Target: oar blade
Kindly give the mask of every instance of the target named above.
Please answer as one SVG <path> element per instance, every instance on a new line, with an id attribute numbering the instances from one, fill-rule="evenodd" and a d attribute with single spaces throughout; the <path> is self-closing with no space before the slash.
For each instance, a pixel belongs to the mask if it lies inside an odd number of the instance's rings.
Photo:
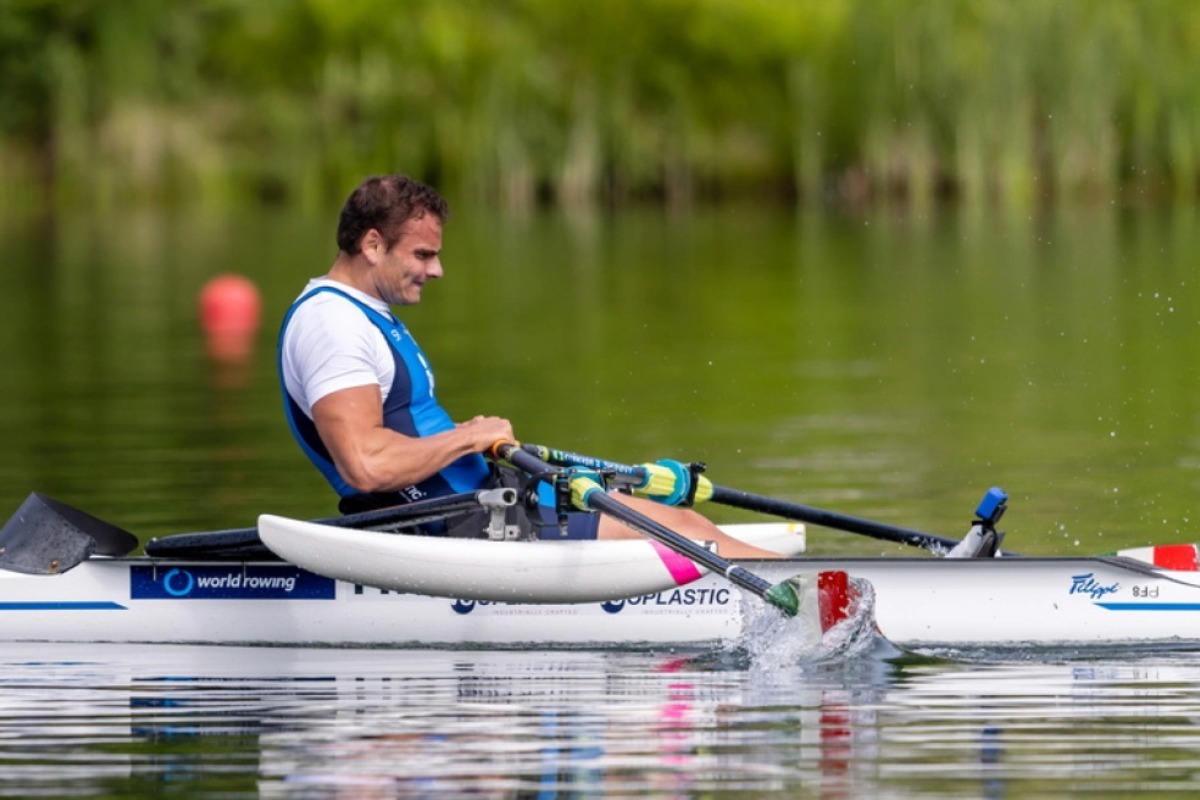
<path id="1" fill-rule="evenodd" d="M 792 617 L 803 614 L 819 624 L 820 633 L 827 632 L 850 615 L 853 596 L 848 574 L 842 570 L 825 570 L 818 573 L 801 574 L 771 586 L 762 596 L 765 601 Z"/>
<path id="2" fill-rule="evenodd" d="M 94 554 L 113 556 L 126 555 L 138 546 L 137 538 L 124 530 L 72 507 L 35 492 L 30 494 L 0 531 L 0 568 L 27 574 L 57 574 L 69 570 Z"/>

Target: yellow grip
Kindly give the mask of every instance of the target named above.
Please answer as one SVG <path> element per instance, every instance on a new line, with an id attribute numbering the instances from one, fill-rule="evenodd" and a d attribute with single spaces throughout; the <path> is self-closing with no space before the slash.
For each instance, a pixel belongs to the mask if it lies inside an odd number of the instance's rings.
<path id="1" fill-rule="evenodd" d="M 590 506 L 588 500 L 591 493 L 595 491 L 605 492 L 603 488 L 598 482 L 588 475 L 581 475 L 570 478 L 569 483 L 571 491 L 571 504 L 579 509 L 588 510 Z"/>
<path id="2" fill-rule="evenodd" d="M 635 495 L 646 497 L 668 497 L 676 491 L 676 475 L 674 471 L 664 466 L 658 464 L 648 463 L 640 466 L 646 470 L 647 478 L 645 482 L 633 490 Z"/>
<path id="3" fill-rule="evenodd" d="M 713 485 L 706 477 L 686 471 L 685 465 L 672 461 L 670 462 L 648 463 L 640 465 L 646 477 L 643 483 L 633 489 L 635 495 L 671 505 L 678 505 L 686 503 L 691 480 L 696 480 L 693 504 L 709 500 L 713 494 Z"/>

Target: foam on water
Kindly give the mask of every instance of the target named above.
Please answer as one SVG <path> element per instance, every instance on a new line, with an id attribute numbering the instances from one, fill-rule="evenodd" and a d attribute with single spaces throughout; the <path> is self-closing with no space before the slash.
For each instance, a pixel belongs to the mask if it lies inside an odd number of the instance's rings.
<path id="1" fill-rule="evenodd" d="M 872 654 L 879 639 L 874 616 L 875 598 L 873 586 L 867 581 L 851 577 L 852 596 L 846 617 L 820 636 L 817 615 L 801 613 L 794 617 L 789 617 L 766 605 L 760 598 L 746 594 L 742 595 L 741 612 L 743 620 L 742 634 L 726 648 L 745 653 L 756 668 L 774 669 L 858 659 Z"/>

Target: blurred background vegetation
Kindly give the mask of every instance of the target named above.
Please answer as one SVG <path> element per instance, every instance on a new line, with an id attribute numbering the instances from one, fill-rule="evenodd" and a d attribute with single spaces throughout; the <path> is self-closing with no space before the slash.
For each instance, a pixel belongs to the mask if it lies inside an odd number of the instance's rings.
<path id="1" fill-rule="evenodd" d="M 368 173 L 400 169 L 456 194 L 518 210 L 541 203 L 602 204 L 637 198 L 670 204 L 748 196 L 791 202 L 900 202 L 921 206 L 949 198 L 965 203 L 1023 206 L 1047 200 L 1195 200 L 1200 182 L 1200 5 L 1192 0 L 497 0 L 190 0 L 2 0 L 0 15 L 0 207 L 124 207 L 131 203 L 236 208 L 251 204 L 325 207 Z"/>

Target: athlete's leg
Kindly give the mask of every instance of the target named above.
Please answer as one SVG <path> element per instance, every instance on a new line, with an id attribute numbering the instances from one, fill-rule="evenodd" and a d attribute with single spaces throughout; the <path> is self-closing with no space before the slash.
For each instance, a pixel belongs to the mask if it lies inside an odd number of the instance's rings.
<path id="1" fill-rule="evenodd" d="M 750 545 L 725 534 L 710 520 L 691 509 L 670 506 L 618 492 L 614 492 L 609 495 L 634 510 L 660 523 L 687 538 L 702 542 L 709 541 L 717 543 L 717 553 L 723 558 L 781 558 L 779 554 Z M 647 538 L 643 534 L 606 514 L 600 514 L 597 538 L 602 540 Z"/>

